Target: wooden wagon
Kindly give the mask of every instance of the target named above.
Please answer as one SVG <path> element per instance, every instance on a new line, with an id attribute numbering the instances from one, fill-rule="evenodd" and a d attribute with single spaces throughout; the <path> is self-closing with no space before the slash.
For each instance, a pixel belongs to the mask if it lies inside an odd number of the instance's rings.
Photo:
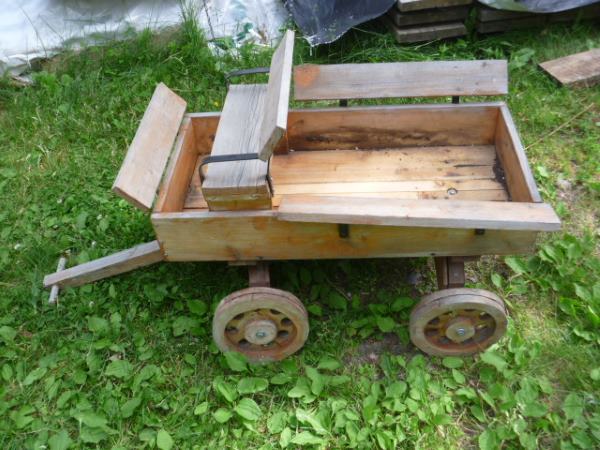
<path id="1" fill-rule="evenodd" d="M 269 84 L 231 84 L 221 113 L 185 113 L 186 102 L 161 83 L 156 89 L 112 189 L 137 207 L 150 213 L 157 240 L 46 276 L 45 287 L 76 286 L 161 261 L 225 261 L 249 266 L 250 287 L 227 296 L 217 307 L 213 321 L 213 337 L 220 349 L 242 352 L 252 361 L 280 360 L 301 348 L 308 336 L 308 316 L 300 300 L 290 293 L 270 287 L 267 261 L 342 258 L 434 257 L 439 290 L 422 298 L 410 315 L 410 335 L 415 346 L 432 355 L 463 355 L 480 351 L 498 340 L 505 332 L 507 320 L 504 302 L 492 292 L 465 288 L 464 262 L 485 254 L 517 254 L 531 251 L 538 232 L 558 230 L 561 223 L 550 206 L 542 202 L 508 108 L 503 102 L 459 103 L 459 97 L 507 94 L 506 61 L 482 61 L 325 65 L 303 65 L 293 68 L 296 100 L 340 100 L 339 107 L 288 110 L 292 73 L 293 33 L 288 31 L 274 54 L 269 71 Z M 348 99 L 452 96 L 452 103 L 347 107 Z"/>

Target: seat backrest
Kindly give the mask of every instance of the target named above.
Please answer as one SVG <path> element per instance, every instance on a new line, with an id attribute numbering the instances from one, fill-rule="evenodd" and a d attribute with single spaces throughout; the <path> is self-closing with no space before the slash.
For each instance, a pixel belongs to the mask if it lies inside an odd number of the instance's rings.
<path id="1" fill-rule="evenodd" d="M 287 126 L 287 120 L 291 83 L 294 41 L 294 31 L 287 30 L 283 39 L 274 53 L 271 61 L 266 96 L 264 100 L 262 121 L 260 125 L 259 138 L 259 147 L 258 151 L 260 159 L 264 161 L 268 160 L 276 146 L 285 133 Z"/>
<path id="2" fill-rule="evenodd" d="M 294 67 L 295 100 L 335 100 L 381 98 L 467 96 L 482 96 L 503 95 L 508 93 L 508 77 L 507 62 L 503 60 L 478 60 L 474 61 L 437 61 L 323 65 L 306 64 Z"/>

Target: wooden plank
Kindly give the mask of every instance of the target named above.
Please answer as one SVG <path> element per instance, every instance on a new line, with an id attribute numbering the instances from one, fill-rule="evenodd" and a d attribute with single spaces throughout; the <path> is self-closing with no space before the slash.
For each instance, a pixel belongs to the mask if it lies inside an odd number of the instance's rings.
<path id="1" fill-rule="evenodd" d="M 547 22 L 547 18 L 543 15 L 534 15 L 532 16 L 516 19 L 487 22 L 481 22 L 477 23 L 476 28 L 477 32 L 482 33 L 492 33 L 515 30 L 526 29 L 533 27 L 539 27 L 544 26 Z"/>
<path id="2" fill-rule="evenodd" d="M 499 202 L 509 200 L 507 193 L 503 188 L 497 189 L 485 189 L 461 190 L 456 193 L 451 195 L 442 190 L 422 191 L 400 191 L 377 193 L 377 196 L 381 198 L 400 199 L 416 199 L 461 200 L 492 201 Z M 193 210 L 197 210 L 209 209 L 200 192 L 190 192 L 186 199 L 184 207 L 184 211 L 188 212 Z M 334 195 L 346 197 L 372 197 L 373 193 L 350 192 L 340 193 L 336 193 L 319 192 L 310 195 L 325 196 L 329 196 Z M 293 195 L 305 195 L 305 193 L 293 194 L 289 194 L 285 193 L 286 189 L 282 189 L 280 194 L 278 190 L 272 200 L 273 208 L 278 208 L 284 196 Z"/>
<path id="3" fill-rule="evenodd" d="M 524 17 L 532 16 L 535 14 L 530 12 L 524 11 L 516 11 L 502 10 L 484 6 L 479 4 L 477 7 L 477 20 L 480 22 L 488 22 L 506 20 L 516 19 L 520 19 Z"/>
<path id="4" fill-rule="evenodd" d="M 324 182 L 391 182 L 395 181 L 494 178 L 493 166 L 496 158 L 494 146 L 452 147 L 441 147 L 411 148 L 387 150 L 348 150 L 297 152 L 292 152 L 288 155 L 278 157 L 279 161 L 271 167 L 271 174 L 276 187 L 283 183 L 305 183 L 320 180 Z"/>
<path id="5" fill-rule="evenodd" d="M 169 261 L 240 261 L 306 259 L 365 258 L 421 256 L 482 255 L 490 254 L 499 255 L 526 253 L 532 250 L 537 233 L 533 231 L 488 230 L 484 235 L 476 235 L 472 229 L 464 229 L 351 225 L 348 238 L 340 238 L 337 224 L 290 222 L 278 220 L 276 211 L 234 211 L 216 212 L 201 211 L 177 213 L 154 213 L 151 218 L 156 234 Z"/>
<path id="6" fill-rule="evenodd" d="M 397 0 L 396 6 L 399 10 L 404 12 L 409 11 L 413 11 L 434 8 L 441 8 L 464 5 L 469 5 L 474 1 L 470 0 Z"/>
<path id="7" fill-rule="evenodd" d="M 560 22 L 564 22 L 580 20 L 588 20 L 597 19 L 600 15 L 600 4 L 592 4 L 587 6 L 573 9 L 557 13 L 548 14 L 550 23 Z"/>
<path id="8" fill-rule="evenodd" d="M 483 146 L 439 147 L 412 147 L 400 149 L 318 151 L 294 151 L 284 155 L 276 155 L 271 162 L 271 172 L 275 190 L 272 206 L 278 206 L 281 195 L 296 194 L 341 194 L 355 196 L 372 193 L 404 198 L 446 198 L 492 200 L 506 200 L 507 196 L 501 183 L 496 180 L 496 151 L 493 145 Z M 195 169 L 185 203 L 185 208 L 205 208 L 206 204 L 202 196 L 198 174 Z M 491 190 L 498 192 L 479 192 Z"/>
<path id="9" fill-rule="evenodd" d="M 156 88 L 123 162 L 112 188 L 115 193 L 143 211 L 149 211 L 152 205 L 184 113 L 187 103 L 161 82 Z"/>
<path id="10" fill-rule="evenodd" d="M 579 87 L 588 87 L 597 84 L 600 80 L 600 48 L 596 48 L 591 50 L 540 63 L 541 68 L 563 85 Z"/>
<path id="11" fill-rule="evenodd" d="M 290 149 L 298 151 L 304 150 L 396 148 L 420 146 L 471 145 L 488 145 L 494 142 L 498 111 L 501 101 L 492 103 L 468 104 L 405 105 L 292 110 L 289 114 L 288 125 L 288 142 Z"/>
<path id="12" fill-rule="evenodd" d="M 479 61 L 439 61 L 351 64 L 323 65 L 306 64 L 294 67 L 295 95 L 296 100 L 310 100 L 368 98 L 425 97 L 456 96 L 474 95 L 479 96 L 508 94 L 508 79 L 507 64 L 505 60 L 481 60 Z"/>
<path id="13" fill-rule="evenodd" d="M 500 114 L 498 118 L 496 136 L 496 150 L 506 177 L 507 187 L 512 200 L 518 202 L 533 202 L 538 203 L 542 201 L 540 196 L 523 147 L 511 115 L 506 105 L 500 106 Z"/>
<path id="14" fill-rule="evenodd" d="M 287 126 L 287 121 L 289 100 L 291 83 L 291 74 L 293 59 L 294 37 L 294 31 L 287 30 L 282 41 L 273 55 L 270 67 L 269 78 L 268 84 L 264 101 L 263 116 L 259 132 L 260 136 L 258 152 L 261 160 L 266 161 L 270 158 L 275 148 L 285 133 Z"/>
<path id="15" fill-rule="evenodd" d="M 262 119 L 263 113 L 264 99 L 267 91 L 266 85 L 248 84 L 230 86 L 219 122 L 212 150 L 211 155 L 222 155 L 240 153 L 255 153 L 259 151 L 259 137 L 257 124 Z M 242 204 L 227 200 L 231 196 L 236 195 L 238 201 L 255 203 L 255 209 L 266 209 L 271 207 L 270 199 L 271 195 L 266 179 L 268 168 L 268 163 L 260 160 L 250 160 L 211 164 L 206 167 L 206 177 L 202 187 L 204 196 L 213 210 L 233 209 Z"/>
<path id="16" fill-rule="evenodd" d="M 182 210 L 186 194 L 198 156 L 195 145 L 195 136 L 191 119 L 187 116 L 182 122 L 176 141 L 173 153 L 170 159 L 158 197 L 155 208 L 156 211 L 171 212 Z"/>
<path id="17" fill-rule="evenodd" d="M 192 126 L 195 136 L 195 146 L 198 154 L 209 155 L 211 152 L 221 115 L 221 111 L 217 112 L 191 113 L 186 114 L 192 122 Z"/>
<path id="18" fill-rule="evenodd" d="M 600 5 L 596 4 L 555 13 L 550 13 L 538 14 L 525 11 L 516 11 L 500 10 L 479 5 L 477 9 L 477 18 L 478 22 L 497 22 L 504 21 L 508 22 L 525 18 L 531 18 L 535 17 L 539 19 L 546 19 L 546 22 L 559 22 L 579 20 L 587 20 L 595 18 L 600 14 Z"/>
<path id="19" fill-rule="evenodd" d="M 55 285 L 62 287 L 73 286 L 78 286 L 102 279 L 134 270 L 164 260 L 164 255 L 157 240 L 151 242 L 139 245 L 129 249 L 101 258 L 60 271 L 46 276 L 43 282 L 45 288 Z"/>
<path id="20" fill-rule="evenodd" d="M 454 23 L 439 24 L 416 27 L 404 28 L 399 28 L 392 24 L 388 25 L 397 42 L 403 44 L 414 43 L 459 37 L 467 35 L 467 30 L 465 24 L 461 22 L 452 22 Z"/>
<path id="21" fill-rule="evenodd" d="M 494 202 L 470 201 L 408 200 L 402 200 L 382 198 L 358 198 L 314 196 L 285 196 L 282 200 L 277 213 L 278 219 L 286 221 L 370 225 L 448 228 L 511 230 L 555 231 L 560 229 L 560 221 L 550 205 L 545 204 L 505 202 L 501 204 Z"/>
<path id="22" fill-rule="evenodd" d="M 396 26 L 401 27 L 405 27 L 435 23 L 454 22 L 467 19 L 469 11 L 469 6 L 460 6 L 456 7 L 431 9 L 408 13 L 401 12 L 396 8 L 391 8 L 388 12 L 388 14 Z"/>

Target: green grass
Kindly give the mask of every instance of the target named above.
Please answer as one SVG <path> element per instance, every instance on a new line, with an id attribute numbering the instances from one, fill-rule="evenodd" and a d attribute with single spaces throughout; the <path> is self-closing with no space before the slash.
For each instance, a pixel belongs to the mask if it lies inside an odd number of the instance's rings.
<path id="1" fill-rule="evenodd" d="M 5 80 L 0 83 L 0 383 L 0 447 L 5 449 L 42 448 L 204 448 L 352 447 L 363 448 L 590 448 L 600 446 L 600 276 L 598 223 L 600 156 L 600 87 L 576 90 L 558 87 L 536 67 L 540 61 L 600 45 L 600 30 L 587 24 L 565 25 L 497 36 L 402 47 L 370 25 L 352 32 L 334 44 L 311 50 L 297 39 L 295 62 L 362 62 L 440 59 L 506 58 L 510 60 L 510 106 L 526 146 L 540 190 L 562 216 L 565 231 L 542 238 L 534 256 L 503 259 L 488 256 L 469 270 L 470 285 L 497 291 L 508 301 L 512 317 L 507 337 L 481 357 L 440 359 L 422 356 L 407 343 L 408 313 L 418 296 L 434 289 L 432 269 L 425 260 L 282 262 L 273 265 L 273 285 L 296 293 L 309 307 L 312 331 L 304 350 L 280 364 L 250 367 L 233 355 L 219 355 L 210 338 L 211 312 L 222 297 L 247 285 L 245 270 L 219 263 L 163 264 L 61 293 L 60 305 L 51 307 L 41 286 L 43 275 L 54 270 L 59 254 L 69 250 L 71 265 L 154 239 L 148 218 L 115 196 L 109 190 L 156 82 L 163 81 L 187 100 L 190 112 L 220 110 L 225 93 L 225 71 L 266 64 L 271 53 L 246 46 L 238 56 L 213 57 L 191 21 L 165 39 L 145 32 L 127 41 L 64 56 L 48 71 L 37 74 L 35 86 L 15 89 Z M 416 288 L 403 281 L 415 270 L 424 276 Z M 589 109 L 555 134 L 536 142 L 592 104 Z"/>

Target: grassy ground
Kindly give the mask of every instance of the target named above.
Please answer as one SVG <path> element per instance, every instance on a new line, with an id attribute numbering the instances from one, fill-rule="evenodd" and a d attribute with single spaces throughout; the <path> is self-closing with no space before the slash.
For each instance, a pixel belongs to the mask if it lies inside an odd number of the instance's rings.
<path id="1" fill-rule="evenodd" d="M 544 198 L 553 204 L 564 221 L 564 232 L 542 238 L 536 255 L 522 258 L 486 258 L 468 271 L 470 285 L 497 291 L 508 301 L 512 317 L 507 337 L 482 356 L 461 359 L 425 357 L 407 344 L 408 311 L 418 296 L 434 289 L 431 267 L 423 260 L 398 260 L 277 263 L 273 268 L 274 285 L 295 292 L 311 310 L 311 336 L 303 351 L 283 363 L 254 368 L 232 355 L 219 355 L 210 339 L 211 312 L 223 296 L 246 285 L 245 270 L 217 263 L 164 264 L 62 293 L 60 306 L 49 307 L 41 283 L 43 275 L 54 270 L 58 256 L 68 249 L 74 265 L 154 238 L 148 218 L 109 192 L 113 180 L 156 82 L 163 81 L 187 100 L 191 111 L 220 110 L 225 92 L 224 71 L 265 64 L 270 54 L 246 48 L 239 57 L 214 58 L 191 23 L 166 40 L 144 33 L 129 41 L 65 56 L 51 71 L 37 74 L 35 87 L 13 88 L 4 80 L 0 85 L 0 371 L 0 447 L 7 449 L 38 448 L 276 448 L 280 447 L 365 448 L 590 448 L 600 446 L 600 274 L 598 224 L 600 151 L 600 87 L 577 90 L 559 88 L 535 66 L 540 61 L 600 45 L 600 30 L 589 25 L 562 25 L 516 33 L 415 46 L 400 46 L 373 28 L 351 32 L 335 44 L 311 50 L 298 39 L 295 62 L 353 62 L 441 59 L 506 58 L 510 60 L 510 104 Z M 415 287 L 404 281 L 415 272 L 422 275 Z"/>

